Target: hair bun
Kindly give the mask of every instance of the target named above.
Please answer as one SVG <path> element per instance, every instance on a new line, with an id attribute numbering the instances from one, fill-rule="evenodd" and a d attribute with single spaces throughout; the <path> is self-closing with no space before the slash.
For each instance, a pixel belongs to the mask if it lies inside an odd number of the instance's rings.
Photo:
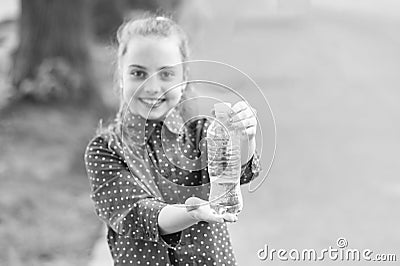
<path id="1" fill-rule="evenodd" d="M 155 19 L 155 20 L 160 21 L 168 21 L 169 19 L 165 17 L 161 16 L 157 16 Z"/>

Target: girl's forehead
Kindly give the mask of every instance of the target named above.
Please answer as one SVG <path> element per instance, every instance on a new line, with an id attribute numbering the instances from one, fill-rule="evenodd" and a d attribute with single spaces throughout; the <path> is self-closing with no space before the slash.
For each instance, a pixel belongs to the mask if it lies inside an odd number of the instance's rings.
<path id="1" fill-rule="evenodd" d="M 127 49 L 125 55 L 123 55 L 123 60 L 127 65 L 135 64 L 149 67 L 163 65 L 173 65 L 178 64 L 182 62 L 182 57 L 180 52 L 179 43 L 179 39 L 174 36 L 167 37 L 151 36 L 136 36 L 131 38 L 127 44 Z"/>

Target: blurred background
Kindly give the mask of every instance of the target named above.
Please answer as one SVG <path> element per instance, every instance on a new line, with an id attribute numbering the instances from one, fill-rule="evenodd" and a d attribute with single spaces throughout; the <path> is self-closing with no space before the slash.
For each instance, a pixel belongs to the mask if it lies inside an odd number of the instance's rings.
<path id="1" fill-rule="evenodd" d="M 245 206 L 238 223 L 230 226 L 232 242 L 239 265 L 277 265 L 286 264 L 305 265 L 311 262 L 260 261 L 256 251 L 265 247 L 280 249 L 322 249 L 336 246 L 336 239 L 346 237 L 350 248 L 370 249 L 377 253 L 400 254 L 399 204 L 400 200 L 400 107 L 398 103 L 400 98 L 400 2 L 395 0 L 218 0 L 116 0 L 1 0 L 0 8 L 0 265 L 81 265 L 104 266 L 111 265 L 102 226 L 94 213 L 83 161 L 84 150 L 101 117 L 108 122 L 116 112 L 118 96 L 113 86 L 115 30 L 124 18 L 139 16 L 143 12 L 161 9 L 173 14 L 189 34 L 194 59 L 216 60 L 235 66 L 253 78 L 269 101 L 276 119 L 278 147 L 273 168 L 260 189 L 252 194 L 243 186 Z M 239 91 L 259 111 L 263 148 L 262 167 L 266 170 L 271 160 L 273 143 L 273 128 L 260 93 L 254 88 L 247 88 L 238 82 Z M 204 92 L 224 98 L 224 91 L 212 90 Z M 317 265 L 336 265 L 344 262 L 326 260 Z M 238 77 L 227 75 L 223 78 L 234 83 Z M 352 265 L 364 265 L 364 262 L 347 262 Z M 396 265 L 396 262 L 386 262 L 378 265 Z"/>

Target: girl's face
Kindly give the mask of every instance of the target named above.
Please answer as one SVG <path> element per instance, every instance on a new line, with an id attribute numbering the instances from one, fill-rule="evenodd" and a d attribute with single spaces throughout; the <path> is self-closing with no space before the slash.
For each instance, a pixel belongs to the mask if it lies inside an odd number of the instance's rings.
<path id="1" fill-rule="evenodd" d="M 138 114 L 147 119 L 156 120 L 164 118 L 168 111 L 177 105 L 181 98 L 184 85 L 175 87 L 174 86 L 184 81 L 183 70 L 182 59 L 178 43 L 178 39 L 174 37 L 156 37 L 150 36 L 146 37 L 140 36 L 136 36 L 131 39 L 127 45 L 127 51 L 122 57 L 120 63 L 122 89 L 124 102 L 129 104 L 129 108 L 134 114 Z M 142 83 L 149 78 L 144 84 Z"/>

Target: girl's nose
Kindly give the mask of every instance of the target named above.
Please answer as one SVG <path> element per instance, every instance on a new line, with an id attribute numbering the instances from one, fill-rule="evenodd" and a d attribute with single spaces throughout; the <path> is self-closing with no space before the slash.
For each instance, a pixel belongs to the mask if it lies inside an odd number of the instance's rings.
<path id="1" fill-rule="evenodd" d="M 147 93 L 152 94 L 156 94 L 160 92 L 161 90 L 161 84 L 157 77 L 151 77 L 144 85 L 144 91 Z"/>

